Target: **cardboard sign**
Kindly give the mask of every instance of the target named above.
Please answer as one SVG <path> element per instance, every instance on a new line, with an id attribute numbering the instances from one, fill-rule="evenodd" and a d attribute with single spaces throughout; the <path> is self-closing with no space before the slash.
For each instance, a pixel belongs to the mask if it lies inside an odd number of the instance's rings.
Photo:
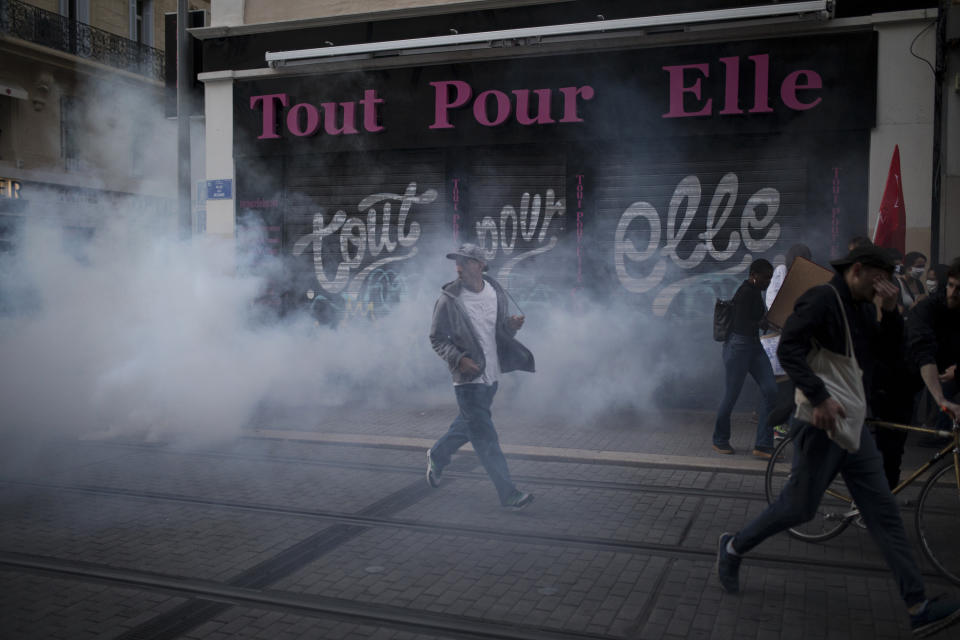
<path id="1" fill-rule="evenodd" d="M 793 310 L 796 300 L 809 289 L 818 285 L 828 283 L 832 278 L 834 274 L 833 270 L 825 268 L 805 258 L 796 257 L 786 276 L 782 285 L 768 311 L 766 317 L 769 323 L 780 330 Z"/>

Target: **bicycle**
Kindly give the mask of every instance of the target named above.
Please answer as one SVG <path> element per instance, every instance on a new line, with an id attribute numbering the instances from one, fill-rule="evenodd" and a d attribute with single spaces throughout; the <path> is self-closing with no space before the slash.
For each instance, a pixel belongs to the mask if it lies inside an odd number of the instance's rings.
<path id="1" fill-rule="evenodd" d="M 949 431 L 870 420 L 869 425 L 919 432 L 948 439 L 947 444 L 893 489 L 895 496 L 946 457 L 951 459 L 933 471 L 922 486 L 915 508 L 915 526 L 924 554 L 937 570 L 955 584 L 960 584 L 960 423 L 954 421 Z M 788 530 L 790 536 L 809 542 L 823 542 L 838 535 L 859 517 L 859 511 L 847 491 L 839 473 L 826 491 L 813 519 Z M 774 502 L 790 476 L 796 431 L 792 430 L 775 448 L 765 473 L 765 493 L 769 504 Z"/>

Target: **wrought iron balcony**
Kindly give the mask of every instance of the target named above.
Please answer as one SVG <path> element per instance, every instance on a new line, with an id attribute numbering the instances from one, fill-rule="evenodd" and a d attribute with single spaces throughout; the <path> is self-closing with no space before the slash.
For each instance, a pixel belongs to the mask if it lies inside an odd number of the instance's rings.
<path id="1" fill-rule="evenodd" d="M 16 0 L 0 0 L 0 33 L 85 58 L 120 69 L 158 80 L 164 81 L 164 53 L 160 50 L 116 35 L 52 12 L 35 7 Z"/>

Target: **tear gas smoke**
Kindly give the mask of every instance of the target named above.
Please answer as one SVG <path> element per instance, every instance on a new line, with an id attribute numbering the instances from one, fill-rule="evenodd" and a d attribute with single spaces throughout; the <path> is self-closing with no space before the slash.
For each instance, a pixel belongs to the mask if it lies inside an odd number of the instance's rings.
<path id="1" fill-rule="evenodd" d="M 428 253 L 426 275 L 387 316 L 378 320 L 345 323 L 335 329 L 319 326 L 303 313 L 264 323 L 254 313 L 270 273 L 280 265 L 258 255 L 256 269 L 247 268 L 253 258 L 234 249 L 234 243 L 202 236 L 183 242 L 137 225 L 134 218 L 119 216 L 81 247 L 57 225 L 38 223 L 25 227 L 18 252 L 3 261 L 3 280 L 19 286 L 18 296 L 6 287 L 8 311 L 0 320 L 0 353 L 4 383 L 0 389 L 3 428 L 68 435 L 102 433 L 150 439 L 185 438 L 205 440 L 235 437 L 256 418 L 269 420 L 270 408 L 341 406 L 375 407 L 453 404 L 447 367 L 431 350 L 428 337 L 433 307 L 441 284 L 456 277 L 452 262 L 443 258 L 448 247 Z M 646 406 L 661 374 L 675 369 L 677 358 L 650 359 L 648 349 L 662 340 L 627 314 L 601 308 L 577 314 L 541 310 L 529 317 L 519 337 L 536 353 L 537 374 L 506 374 L 503 399 L 515 408 L 582 417 L 620 405 Z M 256 246 L 241 239 L 237 246 Z"/>

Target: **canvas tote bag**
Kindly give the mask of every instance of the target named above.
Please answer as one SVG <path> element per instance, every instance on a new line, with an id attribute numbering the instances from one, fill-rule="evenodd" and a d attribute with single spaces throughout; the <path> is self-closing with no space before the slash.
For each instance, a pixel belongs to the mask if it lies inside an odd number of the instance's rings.
<path id="1" fill-rule="evenodd" d="M 859 448 L 861 431 L 866 415 L 866 401 L 861 369 L 855 357 L 852 338 L 844 306 L 839 294 L 834 287 L 830 285 L 835 294 L 842 313 L 846 337 L 846 353 L 839 354 L 824 348 L 815 342 L 814 347 L 808 356 L 807 361 L 814 373 L 823 381 L 828 392 L 843 408 L 846 414 L 846 418 L 838 418 L 835 430 L 827 432 L 829 437 L 841 447 L 850 452 L 856 452 Z M 795 392 L 796 417 L 807 422 L 813 423 L 813 406 L 798 387 Z"/>

